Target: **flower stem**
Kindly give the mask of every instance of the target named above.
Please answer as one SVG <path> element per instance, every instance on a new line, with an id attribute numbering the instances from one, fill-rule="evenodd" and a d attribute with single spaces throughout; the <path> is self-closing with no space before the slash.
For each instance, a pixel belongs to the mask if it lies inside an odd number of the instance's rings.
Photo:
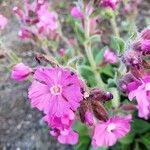
<path id="1" fill-rule="evenodd" d="M 119 30 L 117 26 L 116 18 L 117 17 L 113 16 L 110 21 L 111 23 L 113 32 L 115 36 L 120 37 L 120 35 Z"/>
<path id="2" fill-rule="evenodd" d="M 87 45 L 83 46 L 85 47 L 86 53 L 90 64 L 93 72 L 94 73 L 97 84 L 97 86 L 103 88 L 104 90 L 105 86 L 105 85 L 102 80 L 98 71 L 97 72 L 97 67 L 92 53 L 91 48 L 88 44 L 88 47 Z"/>
<path id="3" fill-rule="evenodd" d="M 97 69 L 96 62 L 95 62 L 91 47 L 91 41 L 87 40 L 90 39 L 90 23 L 89 16 L 87 16 L 85 20 L 85 29 L 84 27 L 85 31 L 85 35 L 86 39 L 88 42 L 85 41 L 84 44 L 85 51 L 90 64 L 96 80 L 97 84 L 97 86 L 103 89 L 105 89 L 105 85 L 101 78 L 100 74 Z"/>

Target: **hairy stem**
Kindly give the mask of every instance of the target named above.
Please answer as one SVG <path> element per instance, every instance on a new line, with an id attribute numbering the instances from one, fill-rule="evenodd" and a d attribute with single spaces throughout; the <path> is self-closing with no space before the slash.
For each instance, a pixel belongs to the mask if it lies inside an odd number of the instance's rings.
<path id="1" fill-rule="evenodd" d="M 110 21 L 111 23 L 113 32 L 115 36 L 120 37 L 120 33 L 118 28 L 117 25 L 116 18 L 117 17 L 113 16 Z"/>
<path id="2" fill-rule="evenodd" d="M 87 16 L 85 20 L 85 29 L 84 27 L 85 31 L 85 35 L 86 39 L 88 42 L 85 41 L 84 44 L 85 51 L 90 64 L 96 80 L 97 84 L 97 86 L 102 88 L 105 89 L 105 85 L 101 78 L 101 77 L 97 69 L 96 63 L 94 59 L 93 53 L 92 52 L 91 41 L 87 40 L 90 38 L 90 25 L 89 16 Z"/>

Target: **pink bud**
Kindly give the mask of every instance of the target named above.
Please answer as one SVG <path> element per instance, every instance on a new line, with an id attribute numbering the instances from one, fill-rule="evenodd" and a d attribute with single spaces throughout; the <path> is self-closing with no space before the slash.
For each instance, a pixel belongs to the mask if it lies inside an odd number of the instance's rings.
<path id="1" fill-rule="evenodd" d="M 117 63 L 118 59 L 117 61 L 117 57 L 116 54 L 112 51 L 108 49 L 108 50 L 105 51 L 104 56 L 105 61 L 111 63 L 112 64 Z"/>
<path id="2" fill-rule="evenodd" d="M 6 26 L 8 22 L 8 19 L 1 14 L 0 15 L 0 31 L 2 29 L 3 30 Z"/>
<path id="3" fill-rule="evenodd" d="M 59 53 L 62 57 L 65 55 L 65 49 L 64 48 L 60 48 Z"/>
<path id="4" fill-rule="evenodd" d="M 115 10 L 117 6 L 118 0 L 102 0 L 101 2 L 100 0 L 100 5 L 103 7 L 108 7 L 113 9 L 114 10 Z"/>
<path id="5" fill-rule="evenodd" d="M 71 15 L 76 18 L 81 19 L 83 18 L 83 14 L 80 8 L 78 7 L 73 7 L 71 11 Z"/>
<path id="6" fill-rule="evenodd" d="M 13 11 L 17 17 L 18 16 L 21 20 L 22 19 L 23 21 L 24 15 L 23 11 L 18 7 L 16 5 L 13 9 Z"/>
<path id="7" fill-rule="evenodd" d="M 132 111 L 136 109 L 136 105 L 132 104 L 123 104 L 121 108 L 125 111 Z"/>
<path id="8" fill-rule="evenodd" d="M 28 76 L 32 73 L 32 69 L 22 63 L 18 63 L 20 64 L 17 64 L 13 67 L 11 75 L 11 78 L 15 80 L 20 81 L 27 79 Z"/>
<path id="9" fill-rule="evenodd" d="M 25 29 L 21 29 L 18 33 L 18 36 L 22 39 L 32 38 L 32 34 L 29 30 Z"/>

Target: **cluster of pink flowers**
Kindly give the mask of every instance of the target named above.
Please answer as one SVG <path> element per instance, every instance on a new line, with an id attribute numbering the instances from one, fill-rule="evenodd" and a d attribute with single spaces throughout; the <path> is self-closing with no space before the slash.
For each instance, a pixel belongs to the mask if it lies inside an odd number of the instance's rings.
<path id="1" fill-rule="evenodd" d="M 124 76 L 122 81 L 120 83 L 121 88 L 123 91 L 128 93 L 128 96 L 130 100 L 134 99 L 134 97 L 137 101 L 137 108 L 139 112 L 139 117 L 141 117 L 145 119 L 148 119 L 150 116 L 150 76 L 149 72 L 146 72 L 146 68 L 148 67 L 149 68 L 150 67 L 148 62 L 145 60 L 145 56 L 150 53 L 150 29 L 148 28 L 141 32 L 141 33 L 137 39 L 137 40 L 132 43 L 131 50 L 127 51 L 125 55 L 124 56 L 123 61 L 127 66 L 129 69 L 129 73 L 128 73 Z"/>
<path id="2" fill-rule="evenodd" d="M 7 18 L 5 17 L 1 14 L 0 15 L 0 30 L 3 30 L 6 26 L 8 22 Z"/>
<path id="3" fill-rule="evenodd" d="M 56 31 L 58 27 L 58 17 L 57 13 L 53 11 L 49 11 L 49 5 L 47 1 L 45 0 L 41 0 L 43 1 L 38 0 L 34 1 L 30 4 L 28 0 L 25 0 L 24 6 L 25 4 L 25 9 L 24 11 L 22 10 L 18 7 L 17 6 L 13 8 L 13 10 L 17 17 L 20 19 L 21 23 L 21 29 L 18 34 L 20 38 L 24 39 L 27 38 L 31 38 L 35 40 L 35 36 L 39 38 L 41 38 L 38 36 L 46 36 L 46 37 L 51 39 L 55 37 L 57 33 L 56 32 Z"/>
<path id="4" fill-rule="evenodd" d="M 92 89 L 87 97 L 85 94 L 86 93 L 83 82 L 78 78 L 77 74 L 69 70 L 62 67 L 39 67 L 35 69 L 32 69 L 21 62 L 13 67 L 12 71 L 11 78 L 18 81 L 26 80 L 30 76 L 32 76 L 33 80 L 31 85 L 28 91 L 28 96 L 31 102 L 32 107 L 34 107 L 43 112 L 44 114 L 43 120 L 47 123 L 50 129 L 50 134 L 56 138 L 57 138 L 60 143 L 65 144 L 75 144 L 78 142 L 79 136 L 77 132 L 72 129 L 75 120 L 80 117 L 81 121 L 94 129 L 92 144 L 94 147 L 101 146 L 110 146 L 116 143 L 117 139 L 121 138 L 127 134 L 130 130 L 130 126 L 131 116 L 123 117 L 115 116 L 109 118 L 107 113 L 105 109 L 102 104 L 104 102 L 108 100 L 112 99 L 112 94 L 98 89 Z"/>
<path id="5" fill-rule="evenodd" d="M 58 67 L 50 68 L 37 68 L 33 73 L 33 70 L 27 66 L 22 63 L 19 63 L 13 67 L 11 78 L 15 80 L 20 81 L 27 79 L 28 75 L 33 75 L 33 79 L 31 87 L 29 88 L 28 95 L 31 102 L 32 107 L 34 107 L 41 111 L 45 114 L 44 121 L 46 121 L 51 129 L 50 133 L 57 138 L 60 143 L 75 144 L 77 143 L 78 139 L 78 134 L 74 131 L 72 130 L 72 126 L 75 119 L 75 113 L 80 105 L 80 101 L 81 102 L 83 98 L 82 89 L 82 85 L 80 80 L 76 74 L 72 72 L 68 69 Z"/>

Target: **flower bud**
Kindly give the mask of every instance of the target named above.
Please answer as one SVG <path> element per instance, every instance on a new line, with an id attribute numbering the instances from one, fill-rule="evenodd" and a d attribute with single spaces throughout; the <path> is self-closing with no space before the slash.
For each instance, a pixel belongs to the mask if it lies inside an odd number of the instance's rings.
<path id="1" fill-rule="evenodd" d="M 31 32 L 29 30 L 25 29 L 21 29 L 18 33 L 18 36 L 22 39 L 26 39 L 34 37 L 33 36 Z"/>
<path id="2" fill-rule="evenodd" d="M 80 8 L 78 7 L 73 7 L 71 11 L 71 15 L 76 18 L 81 19 L 83 18 L 83 14 Z"/>
<path id="3" fill-rule="evenodd" d="M 62 56 L 62 58 L 65 54 L 65 49 L 64 48 L 60 48 L 59 51 L 60 56 Z"/>
<path id="4" fill-rule="evenodd" d="M 100 6 L 108 8 L 106 7 L 111 8 L 114 10 L 115 10 L 117 6 L 118 0 L 101 0 L 100 2 Z"/>
<path id="5" fill-rule="evenodd" d="M 17 17 L 18 16 L 22 21 L 24 18 L 24 13 L 19 7 L 15 6 L 13 9 L 13 11 Z"/>
<path id="6" fill-rule="evenodd" d="M 100 102 L 96 101 L 92 100 L 94 101 L 91 101 L 93 112 L 95 116 L 98 120 L 107 121 L 109 117 L 107 112 L 105 108 L 104 107 Z"/>
<path id="7" fill-rule="evenodd" d="M 22 63 L 18 63 L 20 64 L 15 65 L 12 70 L 11 77 L 11 78 L 15 80 L 20 81 L 27 79 L 28 76 L 32 73 L 32 69 Z"/>
<path id="8" fill-rule="evenodd" d="M 80 118 L 82 122 L 88 124 L 86 125 L 92 126 L 93 124 L 93 114 L 92 110 L 91 101 L 90 101 L 87 99 L 82 101 L 80 106 L 79 111 Z"/>
<path id="9" fill-rule="evenodd" d="M 126 93 L 129 92 L 128 88 L 128 84 L 135 81 L 139 81 L 130 73 L 125 74 L 122 78 L 123 79 L 119 79 L 118 82 L 118 86 L 122 92 Z"/>
<path id="10" fill-rule="evenodd" d="M 94 88 L 96 89 L 92 89 L 90 92 L 89 98 L 90 100 L 94 100 L 102 102 L 108 101 L 112 99 L 113 97 L 113 95 L 109 92 L 108 92 L 98 89 Z"/>
<path id="11" fill-rule="evenodd" d="M 136 109 L 136 105 L 132 104 L 123 104 L 121 107 L 122 110 L 127 111 L 134 111 Z"/>
<path id="12" fill-rule="evenodd" d="M 112 51 L 108 49 L 108 50 L 105 51 L 104 56 L 105 61 L 112 64 L 117 63 L 118 59 L 117 61 L 117 57 L 116 54 Z"/>
<path id="13" fill-rule="evenodd" d="M 0 31 L 2 29 L 3 30 L 6 26 L 8 22 L 8 19 L 2 15 L 0 13 Z"/>

